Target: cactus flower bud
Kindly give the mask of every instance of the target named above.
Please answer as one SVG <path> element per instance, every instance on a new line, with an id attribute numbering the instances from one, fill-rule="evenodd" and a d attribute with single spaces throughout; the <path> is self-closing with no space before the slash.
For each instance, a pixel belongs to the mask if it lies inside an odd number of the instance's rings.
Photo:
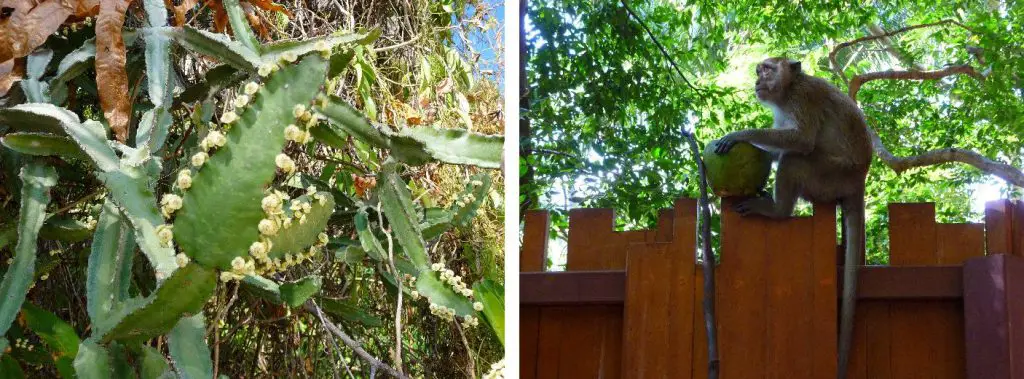
<path id="1" fill-rule="evenodd" d="M 191 164 L 195 167 L 200 167 L 205 163 L 208 158 L 208 154 L 204 152 L 201 152 L 197 153 L 191 157 Z"/>
<path id="2" fill-rule="evenodd" d="M 155 227 L 155 232 L 159 240 L 164 247 L 169 247 L 173 238 L 173 225 L 163 224 Z"/>
<path id="3" fill-rule="evenodd" d="M 254 94 L 258 91 L 259 87 L 259 85 L 255 82 L 250 82 L 245 85 L 244 90 L 245 94 L 249 95 L 253 95 Z"/>
<path id="4" fill-rule="evenodd" d="M 238 108 L 245 107 L 243 106 L 247 105 L 250 99 L 249 96 L 243 94 L 236 97 L 233 103 L 234 103 L 235 107 Z"/>
<path id="5" fill-rule="evenodd" d="M 178 266 L 179 267 L 185 267 L 190 262 L 190 258 L 186 255 L 183 253 L 178 253 L 175 258 Z"/>
<path id="6" fill-rule="evenodd" d="M 192 181 L 191 172 L 187 169 L 179 171 L 176 180 L 176 185 L 181 189 L 187 189 L 191 187 Z"/>
<path id="7" fill-rule="evenodd" d="M 286 173 L 292 173 L 295 169 L 295 165 L 293 160 L 287 155 L 282 153 L 275 157 L 275 162 L 276 166 Z"/>
<path id="8" fill-rule="evenodd" d="M 268 236 L 272 236 L 277 234 L 278 230 L 278 225 L 273 221 L 268 219 L 264 219 L 259 222 L 258 226 L 258 230 L 259 230 L 261 234 Z"/>

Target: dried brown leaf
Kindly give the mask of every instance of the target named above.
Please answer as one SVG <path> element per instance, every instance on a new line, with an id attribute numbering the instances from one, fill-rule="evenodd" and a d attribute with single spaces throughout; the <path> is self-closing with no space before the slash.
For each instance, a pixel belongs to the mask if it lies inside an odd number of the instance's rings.
<path id="1" fill-rule="evenodd" d="M 174 26 L 180 26 L 185 25 L 188 21 L 186 17 L 188 11 L 192 10 L 199 2 L 198 0 L 182 0 L 180 5 L 174 6 L 172 0 L 165 0 L 165 6 L 172 11 L 174 18 Z"/>
<path id="2" fill-rule="evenodd" d="M 15 83 L 23 78 L 24 75 L 25 65 L 24 59 L 13 59 L 0 63 L 0 96 L 4 96 Z"/>
<path id="3" fill-rule="evenodd" d="M 118 141 L 125 142 L 127 139 L 131 105 L 128 95 L 127 75 L 125 70 L 126 52 L 122 32 L 126 12 L 131 0 L 100 0 L 100 9 L 96 25 L 96 56 L 95 63 L 100 101 L 106 118 Z"/>
<path id="4" fill-rule="evenodd" d="M 48 37 L 52 34 L 72 15 L 83 17 L 95 15 L 99 8 L 98 0 L 47 0 L 38 3 L 32 0 L 0 0 L 0 4 L 5 10 L 5 17 L 0 18 L 0 62 L 26 56 L 37 47 L 45 42 Z"/>

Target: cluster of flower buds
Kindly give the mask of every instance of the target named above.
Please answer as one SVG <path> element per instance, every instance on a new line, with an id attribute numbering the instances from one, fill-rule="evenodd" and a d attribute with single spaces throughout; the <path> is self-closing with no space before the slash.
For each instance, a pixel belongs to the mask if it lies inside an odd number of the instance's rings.
<path id="1" fill-rule="evenodd" d="M 17 348 L 24 350 L 31 351 L 34 349 L 34 345 L 31 345 L 29 339 L 17 338 L 14 342 L 14 347 Z"/>
<path id="2" fill-rule="evenodd" d="M 173 225 L 167 224 L 163 224 L 155 227 L 155 233 L 157 237 L 161 244 L 165 247 L 171 247 L 173 239 Z"/>
<path id="3" fill-rule="evenodd" d="M 431 265 L 431 269 L 439 273 L 439 276 L 442 282 L 450 285 L 458 293 L 467 298 L 472 299 L 473 295 L 473 291 L 464 283 L 462 277 L 455 274 L 452 270 L 444 268 L 443 263 L 435 263 Z"/>
<path id="4" fill-rule="evenodd" d="M 171 218 L 174 212 L 182 208 L 183 203 L 183 199 L 179 195 L 173 194 L 165 194 L 161 199 L 160 206 L 161 204 L 161 212 L 164 218 L 167 219 Z"/>
<path id="5" fill-rule="evenodd" d="M 255 261 L 251 259 L 246 259 L 240 256 L 234 258 L 231 262 L 231 271 L 223 271 L 220 275 L 220 280 L 223 282 L 227 282 L 233 280 L 239 280 L 243 278 L 247 275 L 255 275 L 256 273 Z"/>
<path id="6" fill-rule="evenodd" d="M 468 192 L 463 196 L 457 197 L 455 200 L 456 205 L 459 207 L 463 207 L 468 204 L 472 204 L 476 200 L 475 196 L 472 192 Z M 468 183 L 474 187 L 477 187 L 483 185 L 483 182 L 479 180 L 473 180 L 468 182 Z"/>
<path id="7" fill-rule="evenodd" d="M 227 142 L 226 136 L 219 131 L 215 130 L 211 130 L 204 139 L 200 142 L 199 146 L 203 152 L 207 152 L 213 148 L 219 148 L 225 146 Z M 229 113 L 232 115 L 234 115 L 233 111 L 224 114 L 226 115 Z"/>
<path id="8" fill-rule="evenodd" d="M 504 379 L 505 359 L 503 359 L 491 365 L 490 371 L 486 373 L 483 377 L 483 379 Z"/>
<path id="9" fill-rule="evenodd" d="M 179 268 L 183 268 L 189 264 L 191 260 L 190 259 L 187 255 L 183 253 L 180 253 L 175 256 L 176 264 L 177 264 Z"/>
<path id="10" fill-rule="evenodd" d="M 455 317 L 455 310 L 439 304 L 434 303 L 430 303 L 429 308 L 431 313 L 436 316 L 449 321 L 453 321 Z"/>

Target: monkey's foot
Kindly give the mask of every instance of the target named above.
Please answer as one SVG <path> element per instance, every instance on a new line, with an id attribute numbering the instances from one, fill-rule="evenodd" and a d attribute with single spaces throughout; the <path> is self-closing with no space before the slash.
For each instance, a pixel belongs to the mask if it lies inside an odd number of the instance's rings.
<path id="1" fill-rule="evenodd" d="M 767 197 L 755 197 L 737 203 L 734 210 L 742 216 L 746 217 L 748 216 L 759 215 L 776 218 L 774 210 L 774 203 L 772 199 Z"/>

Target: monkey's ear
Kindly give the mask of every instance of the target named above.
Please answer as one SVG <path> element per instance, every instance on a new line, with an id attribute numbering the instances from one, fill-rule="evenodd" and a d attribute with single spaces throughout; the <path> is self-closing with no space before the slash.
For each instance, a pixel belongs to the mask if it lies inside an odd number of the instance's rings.
<path id="1" fill-rule="evenodd" d="M 800 72 L 801 72 L 801 63 L 802 62 L 793 60 L 789 62 L 790 68 L 791 71 L 795 73 Z"/>

